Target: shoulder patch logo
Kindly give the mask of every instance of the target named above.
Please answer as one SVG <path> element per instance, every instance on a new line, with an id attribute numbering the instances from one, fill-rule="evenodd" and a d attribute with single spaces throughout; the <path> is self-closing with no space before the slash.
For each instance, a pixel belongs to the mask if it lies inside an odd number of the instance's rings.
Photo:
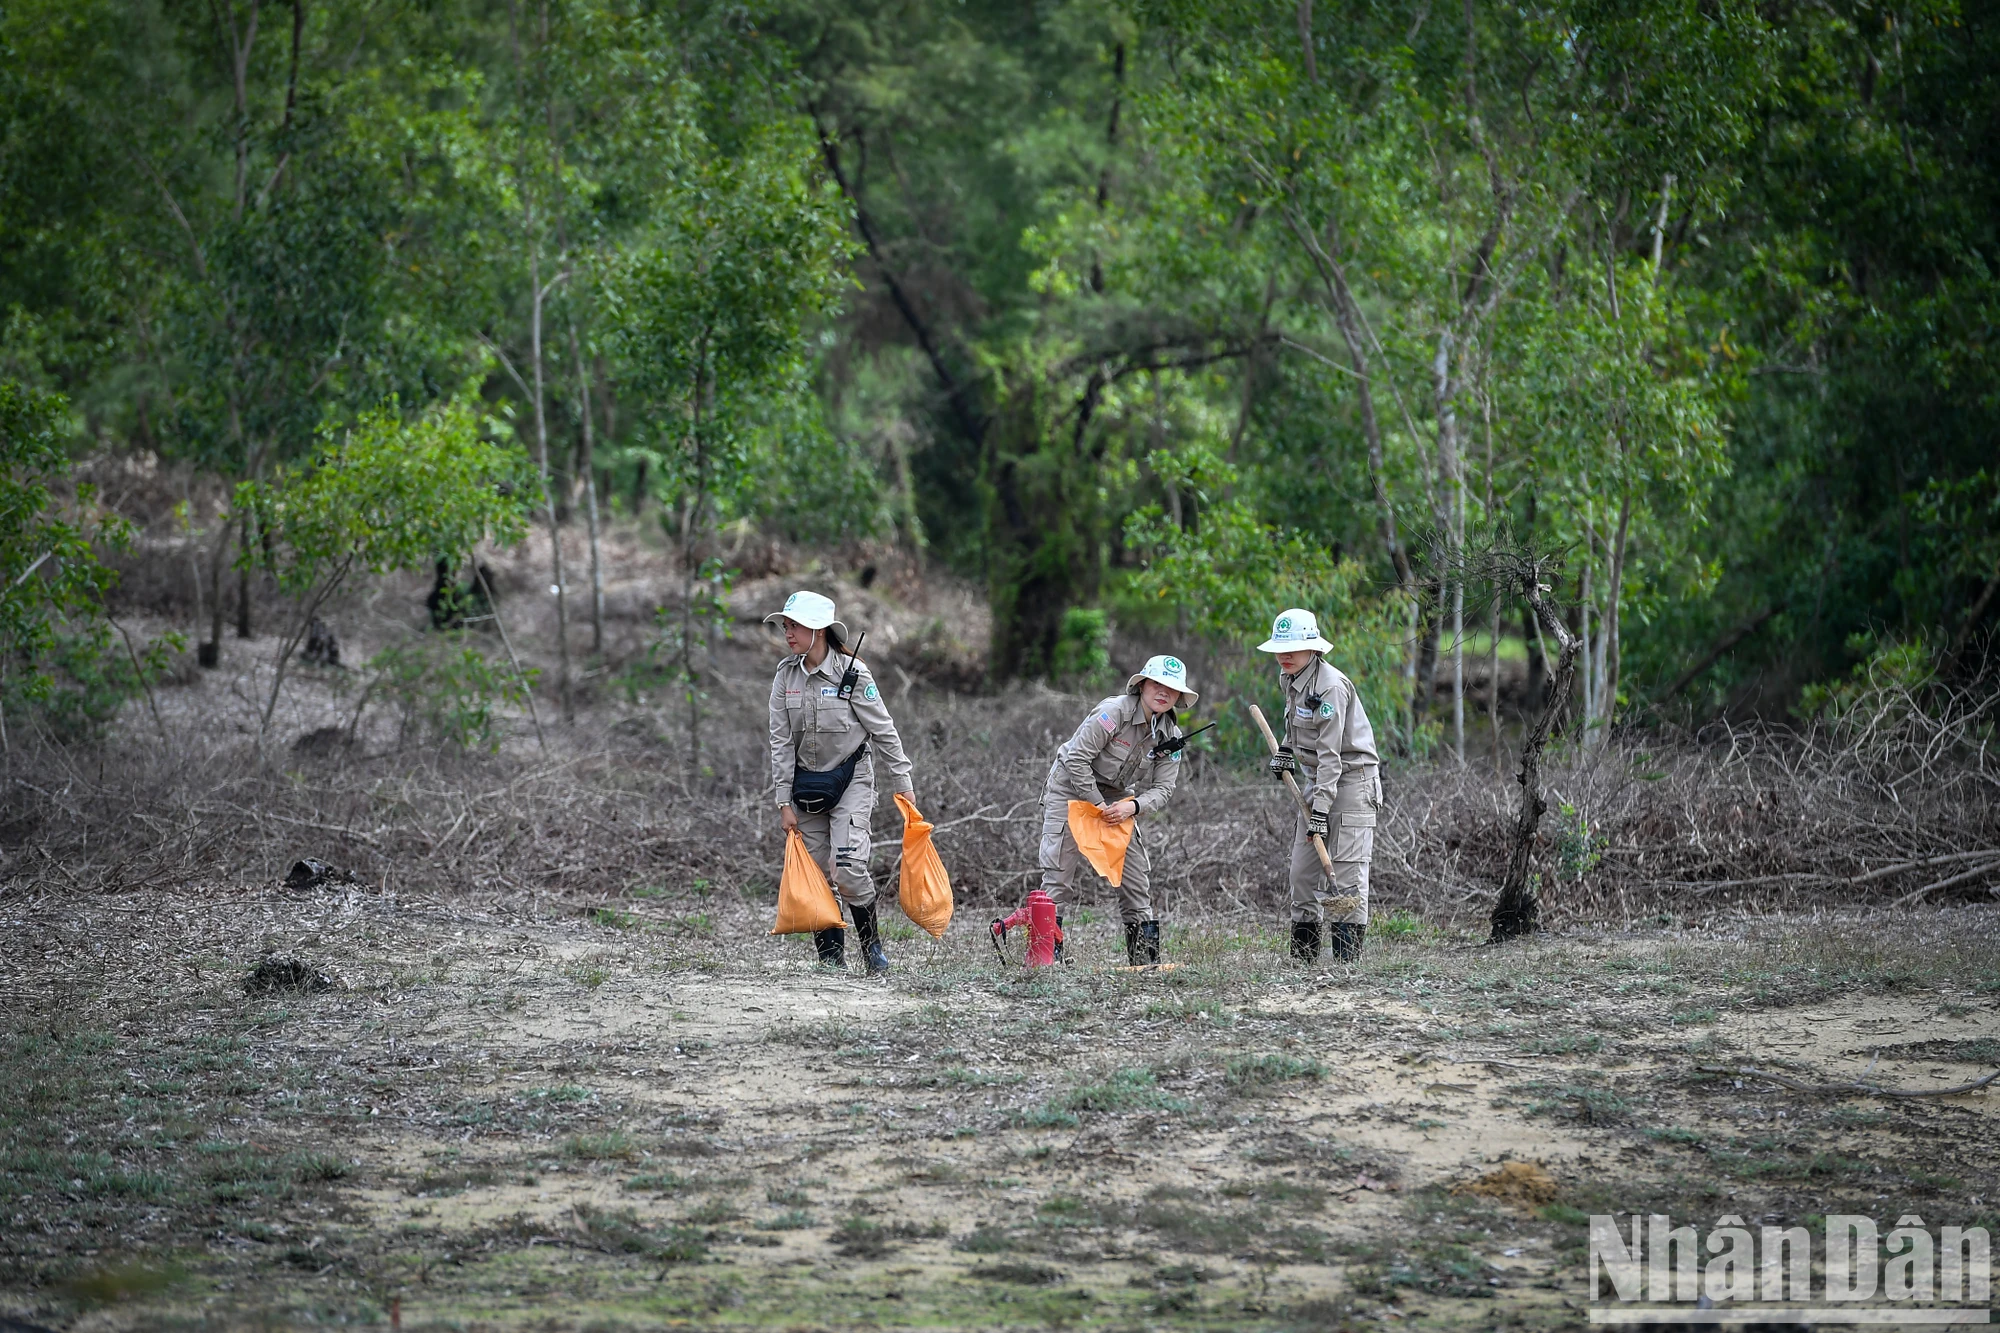
<path id="1" fill-rule="evenodd" d="M 1319 716 L 1323 718 L 1331 718 L 1335 714 L 1334 706 L 1330 703 L 1323 702 L 1320 706 L 1319 711 Z"/>
<path id="2" fill-rule="evenodd" d="M 875 684 L 871 683 L 866 687 L 864 694 L 864 700 L 873 701 L 879 697 L 879 693 Z"/>
<path id="3" fill-rule="evenodd" d="M 1117 731 L 1117 722 L 1107 710 L 1098 714 L 1096 719 L 1105 731 L 1111 733 Z"/>

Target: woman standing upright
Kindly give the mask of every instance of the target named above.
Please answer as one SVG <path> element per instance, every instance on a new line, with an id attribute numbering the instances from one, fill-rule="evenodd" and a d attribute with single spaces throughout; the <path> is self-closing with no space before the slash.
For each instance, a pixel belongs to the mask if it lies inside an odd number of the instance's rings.
<path id="1" fill-rule="evenodd" d="M 881 943 L 875 905 L 878 892 L 869 867 L 877 753 L 887 768 L 895 791 L 913 795 L 911 769 L 894 724 L 866 665 L 848 652 L 846 626 L 835 617 L 835 603 L 820 594 L 798 590 L 764 622 L 780 624 L 790 654 L 778 666 L 768 705 L 772 771 L 781 826 L 801 832 L 806 848 L 849 907 L 869 976 L 885 974 L 890 966 Z M 834 926 L 814 933 L 821 965 L 845 968 L 844 931 Z"/>

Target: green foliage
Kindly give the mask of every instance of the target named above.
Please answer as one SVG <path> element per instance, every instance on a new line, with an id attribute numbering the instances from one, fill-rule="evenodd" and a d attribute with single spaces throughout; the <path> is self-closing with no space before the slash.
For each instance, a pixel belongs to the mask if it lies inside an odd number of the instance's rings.
<path id="1" fill-rule="evenodd" d="M 147 644 L 135 654 L 101 622 L 79 631 L 59 630 L 30 660 L 30 672 L 0 677 L 0 709 L 7 717 L 30 720 L 51 740 L 63 746 L 98 741 L 128 702 L 142 695 L 151 683 L 164 676 L 183 643 L 178 635 L 168 634 Z"/>
<path id="2" fill-rule="evenodd" d="M 390 643 L 366 664 L 372 675 L 365 691 L 389 701 L 399 718 L 399 743 L 417 735 L 432 742 L 464 749 L 497 750 L 502 735 L 495 709 L 500 706 L 523 707 L 538 671 L 528 667 L 525 682 L 509 666 L 494 663 L 466 633 L 437 634 Z"/>
<path id="3" fill-rule="evenodd" d="M 1922 708 L 1922 692 L 1937 678 L 1931 650 L 1922 642 L 1901 642 L 1865 634 L 1851 635 L 1846 646 L 1850 653 L 1861 658 L 1845 677 L 1822 683 L 1808 684 L 1801 692 L 1797 710 L 1802 717 L 1826 722 L 1838 729 L 1850 731 L 1885 722 L 1892 723 Z"/>
<path id="4" fill-rule="evenodd" d="M 395 401 L 362 413 L 351 427 L 325 427 L 315 454 L 305 464 L 281 466 L 270 483 L 247 483 L 238 490 L 237 508 L 255 514 L 271 542 L 271 553 L 244 552 L 242 562 L 253 565 L 267 560 L 281 587 L 296 598 L 321 600 L 346 574 L 428 571 L 439 554 L 469 551 L 481 541 L 516 542 L 526 533 L 525 506 L 533 481 L 524 452 L 512 444 L 489 441 L 480 415 L 471 401 L 460 399 L 432 408 L 413 420 L 404 420 Z"/>
<path id="5" fill-rule="evenodd" d="M 1325 656 L 1353 679 L 1380 739 L 1401 738 L 1408 749 L 1412 740 L 1406 726 L 1409 692 L 1403 647 L 1408 631 L 1407 619 L 1388 599 L 1366 596 L 1368 574 L 1358 562 L 1343 560 L 1299 532 L 1280 530 L 1258 522 L 1247 506 L 1230 502 L 1207 511 L 1198 532 L 1176 527 L 1156 509 L 1141 510 L 1127 525 L 1126 543 L 1146 560 L 1128 586 L 1134 601 L 1142 608 L 1148 601 L 1185 608 L 1187 627 L 1214 645 L 1223 678 L 1204 699 L 1218 710 L 1218 746 L 1240 754 L 1262 754 L 1264 745 L 1240 709 L 1218 707 L 1232 697 L 1259 703 L 1270 716 L 1278 704 L 1277 674 L 1268 655 L 1255 652 L 1278 611 L 1297 605 L 1316 612 L 1322 633 L 1335 648 Z"/>
<path id="6" fill-rule="evenodd" d="M 267 545 L 240 553 L 240 563 L 266 565 L 298 606 L 294 622 L 282 643 L 262 723 L 268 728 L 290 658 L 317 612 L 353 572 L 429 571 L 440 556 L 468 551 L 484 540 L 515 542 L 525 533 L 525 511 L 534 481 L 524 453 L 510 443 L 488 440 L 482 416 L 463 398 L 434 407 L 412 421 L 401 418 L 394 401 L 361 414 L 351 428 L 324 427 L 319 448 L 305 464 L 280 466 L 269 483 L 245 483 L 238 488 L 237 509 L 255 516 Z M 396 652 L 379 665 L 392 687 L 413 691 L 428 672 L 440 702 L 421 708 L 449 736 L 489 738 L 490 719 L 481 713 L 495 693 L 482 657 L 468 651 L 452 663 L 419 664 Z"/>
<path id="7" fill-rule="evenodd" d="M 1579 882 L 1598 866 L 1609 843 L 1608 836 L 1593 831 L 1587 813 L 1565 800 L 1560 806 L 1554 831 L 1559 878 L 1572 882 Z"/>
<path id="8" fill-rule="evenodd" d="M 1111 668 L 1109 649 L 1110 624 L 1107 614 L 1098 608 L 1070 607 L 1063 613 L 1051 673 L 1057 679 L 1094 681 L 1109 675 Z"/>

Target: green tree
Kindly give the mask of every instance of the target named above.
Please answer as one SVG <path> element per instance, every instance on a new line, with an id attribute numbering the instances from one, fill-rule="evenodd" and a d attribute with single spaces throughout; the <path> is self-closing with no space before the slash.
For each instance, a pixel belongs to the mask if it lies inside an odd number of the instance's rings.
<path id="1" fill-rule="evenodd" d="M 266 560 L 294 604 L 293 620 L 280 637 L 271 689 L 262 715 L 260 733 L 268 730 L 291 660 L 320 610 L 355 573 L 429 572 L 439 552 L 469 552 L 482 541 L 515 542 L 525 534 L 525 508 L 535 488 L 525 455 L 510 441 L 492 438 L 499 429 L 462 396 L 406 421 L 394 401 L 362 415 L 350 426 L 324 428 L 316 452 L 302 463 L 279 465 L 270 481 L 239 486 L 237 508 L 257 511 L 270 551 L 245 555 Z"/>

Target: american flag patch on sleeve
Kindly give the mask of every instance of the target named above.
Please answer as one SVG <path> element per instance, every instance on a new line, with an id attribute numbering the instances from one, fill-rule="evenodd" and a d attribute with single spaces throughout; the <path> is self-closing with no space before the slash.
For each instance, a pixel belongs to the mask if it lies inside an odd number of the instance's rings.
<path id="1" fill-rule="evenodd" d="M 1108 712 L 1100 712 L 1097 716 L 1097 721 L 1108 733 L 1116 731 L 1117 724 Z"/>

